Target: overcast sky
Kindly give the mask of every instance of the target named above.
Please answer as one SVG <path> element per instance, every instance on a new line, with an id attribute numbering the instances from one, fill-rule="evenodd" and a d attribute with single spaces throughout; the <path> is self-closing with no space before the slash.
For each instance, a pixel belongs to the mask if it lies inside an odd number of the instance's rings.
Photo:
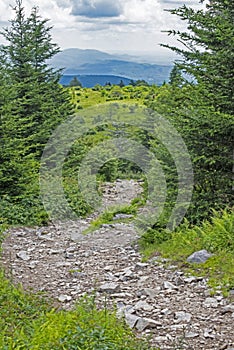
<path id="1" fill-rule="evenodd" d="M 164 9 L 174 8 L 185 4 L 189 6 L 197 8 L 202 7 L 198 0 L 188 0 L 184 1 L 176 0 L 40 0 L 36 1 L 30 0 L 22 0 L 27 13 L 34 6 L 39 6 L 41 17 L 50 19 L 53 26 L 53 39 L 62 49 L 74 47 L 85 49 L 90 48 L 110 52 L 137 53 L 142 55 L 147 54 L 155 55 L 155 57 L 163 57 L 167 60 L 172 58 L 172 53 L 168 50 L 164 48 L 160 48 L 159 43 L 175 43 L 175 39 L 168 37 L 166 33 L 162 33 L 161 30 L 176 29 L 182 29 L 186 28 L 185 24 L 176 16 L 164 11 Z M 9 4 L 14 4 L 14 0 L 0 0 L 0 27 L 8 25 L 8 21 L 12 16 L 12 12 Z M 1 36 L 0 38 L 0 43 L 4 42 Z"/>

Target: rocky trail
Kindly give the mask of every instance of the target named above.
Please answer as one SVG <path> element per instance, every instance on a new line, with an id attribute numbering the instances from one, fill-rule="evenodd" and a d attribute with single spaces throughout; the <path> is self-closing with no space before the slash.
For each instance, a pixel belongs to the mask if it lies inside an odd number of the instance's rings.
<path id="1" fill-rule="evenodd" d="M 95 294 L 98 306 L 117 307 L 117 314 L 124 317 L 129 325 L 141 336 L 151 335 L 151 343 L 162 350 L 176 349 L 229 350 L 234 349 L 234 303 L 232 299 L 224 298 L 220 291 L 211 296 L 206 279 L 192 276 L 187 276 L 174 265 L 169 263 L 157 256 L 153 257 L 146 263 L 142 263 L 137 244 L 137 235 L 132 223 L 121 221 L 125 216 L 116 216 L 116 223 L 102 225 L 100 229 L 85 236 L 81 232 L 88 227 L 97 213 L 87 218 L 64 224 L 60 223 L 46 227 L 38 228 L 13 228 L 8 231 L 2 246 L 2 264 L 15 283 L 21 283 L 25 289 L 44 292 L 54 300 L 54 304 L 69 310 L 83 294 Z M 139 182 L 131 180 L 119 180 L 113 184 L 107 183 L 104 188 L 103 195 L 103 206 L 107 207 L 114 204 L 130 203 L 142 190 Z"/>

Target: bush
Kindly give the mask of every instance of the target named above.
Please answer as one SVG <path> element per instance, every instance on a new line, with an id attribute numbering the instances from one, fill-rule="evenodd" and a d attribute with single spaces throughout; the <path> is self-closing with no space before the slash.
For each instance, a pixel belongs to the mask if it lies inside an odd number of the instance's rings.
<path id="1" fill-rule="evenodd" d="M 213 287 L 222 286 L 225 292 L 234 287 L 234 213 L 228 209 L 221 212 L 213 212 L 213 217 L 209 220 L 204 221 L 201 225 L 192 227 L 187 220 L 184 224 L 179 226 L 175 232 L 168 233 L 166 230 L 157 231 L 151 230 L 144 234 L 140 241 L 140 245 L 145 258 L 153 256 L 156 252 L 181 264 L 188 267 L 193 274 L 206 275 L 209 277 L 210 283 Z M 206 263 L 191 266 L 186 262 L 186 258 L 194 252 L 205 249 L 214 254 Z"/>

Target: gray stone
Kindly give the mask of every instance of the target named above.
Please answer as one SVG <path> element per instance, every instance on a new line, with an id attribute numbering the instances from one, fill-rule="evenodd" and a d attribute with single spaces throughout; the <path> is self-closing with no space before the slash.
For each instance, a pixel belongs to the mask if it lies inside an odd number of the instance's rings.
<path id="1" fill-rule="evenodd" d="M 125 320 L 129 327 L 132 329 L 134 328 L 136 324 L 139 319 L 139 317 L 135 315 L 127 313 L 125 315 Z"/>
<path id="2" fill-rule="evenodd" d="M 191 283 L 197 281 L 197 278 L 193 276 L 187 278 L 186 279 L 185 277 L 184 282 L 189 283 Z"/>
<path id="3" fill-rule="evenodd" d="M 147 296 L 151 298 L 152 299 L 154 299 L 158 294 L 157 290 L 150 288 L 144 288 L 143 290 L 139 291 L 139 294 Z"/>
<path id="4" fill-rule="evenodd" d="M 228 305 L 227 305 L 222 308 L 221 311 L 224 315 L 224 313 L 230 313 L 228 312 L 233 313 L 234 311 L 234 305 L 230 305 L 232 304 Z"/>
<path id="5" fill-rule="evenodd" d="M 143 331 L 147 328 L 155 328 L 162 325 L 161 324 L 161 323 L 149 318 L 139 318 L 137 321 L 136 326 L 135 326 L 138 331 Z"/>
<path id="6" fill-rule="evenodd" d="M 147 281 L 149 278 L 149 276 L 141 276 L 139 279 L 138 283 L 137 281 L 138 286 L 139 286 L 143 283 Z"/>
<path id="7" fill-rule="evenodd" d="M 126 268 L 121 274 L 122 274 L 121 280 L 127 280 L 134 277 L 134 273 L 133 272 L 130 268 Z"/>
<path id="8" fill-rule="evenodd" d="M 56 250 L 54 249 L 50 249 L 49 251 L 49 255 L 61 254 L 65 251 L 61 249 Z"/>
<path id="9" fill-rule="evenodd" d="M 215 338 L 215 334 L 211 332 L 213 331 L 209 329 L 205 329 L 204 333 L 204 337 L 207 338 L 215 339 L 213 338 Z"/>
<path id="10" fill-rule="evenodd" d="M 192 317 L 190 313 L 187 313 L 183 311 L 178 311 L 180 312 L 175 312 L 175 317 L 178 321 L 179 322 L 183 321 L 184 322 L 190 322 L 191 318 Z"/>
<path id="11" fill-rule="evenodd" d="M 188 332 L 186 333 L 185 334 L 185 338 L 195 338 L 199 336 L 199 333 L 193 332 Z"/>
<path id="12" fill-rule="evenodd" d="M 146 263 L 142 263 L 140 262 L 136 264 L 135 269 L 137 270 L 142 269 L 148 267 L 148 264 Z"/>
<path id="13" fill-rule="evenodd" d="M 128 214 L 124 214 L 118 213 L 120 214 L 116 214 L 113 218 L 113 220 L 128 219 L 133 218 L 133 215 Z"/>
<path id="14" fill-rule="evenodd" d="M 205 307 L 216 307 L 218 306 L 218 302 L 215 298 L 209 297 L 207 298 L 206 298 L 203 304 Z"/>
<path id="15" fill-rule="evenodd" d="M 140 301 L 142 300 L 138 301 L 134 307 L 135 311 L 136 310 L 152 311 L 154 308 L 154 307 L 146 302 L 147 301 Z"/>
<path id="16" fill-rule="evenodd" d="M 126 305 L 122 302 L 117 302 L 117 312 L 116 314 L 118 318 L 127 315 L 134 313 L 135 311 L 132 305 Z"/>
<path id="17" fill-rule="evenodd" d="M 67 259 L 74 259 L 75 255 L 74 257 L 74 254 L 67 252 L 65 252 L 64 257 Z"/>
<path id="18" fill-rule="evenodd" d="M 119 285 L 117 283 L 109 282 L 111 283 L 106 283 L 100 286 L 99 291 L 102 292 L 110 293 L 114 293 L 119 291 Z"/>
<path id="19" fill-rule="evenodd" d="M 161 314 L 167 315 L 171 314 L 171 312 L 168 308 L 164 308 L 166 309 L 161 310 Z"/>
<path id="20" fill-rule="evenodd" d="M 167 289 L 171 290 L 176 289 L 178 289 L 178 287 L 167 281 L 166 280 L 163 284 L 164 288 Z"/>
<path id="21" fill-rule="evenodd" d="M 64 302 L 71 301 L 72 297 L 67 295 L 61 294 L 58 298 L 59 301 L 63 303 Z"/>
<path id="22" fill-rule="evenodd" d="M 206 250 L 201 250 L 196 252 L 195 252 L 187 258 L 187 261 L 190 263 L 203 263 L 209 258 L 213 255 Z"/>
<path id="23" fill-rule="evenodd" d="M 26 261 L 30 260 L 30 256 L 28 255 L 27 251 L 21 251 L 16 254 L 18 258 L 19 258 L 24 261 Z"/>

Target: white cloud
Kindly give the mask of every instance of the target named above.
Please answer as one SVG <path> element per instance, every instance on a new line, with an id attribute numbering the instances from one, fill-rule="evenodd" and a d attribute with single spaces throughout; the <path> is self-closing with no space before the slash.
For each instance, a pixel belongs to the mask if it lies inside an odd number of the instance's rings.
<path id="1" fill-rule="evenodd" d="M 39 6 L 39 11 L 42 17 L 51 19 L 50 24 L 54 26 L 52 33 L 54 40 L 63 48 L 73 47 L 88 48 L 93 48 L 108 51 L 120 50 L 128 52 L 131 51 L 153 51 L 156 53 L 163 51 L 166 55 L 166 49 L 159 48 L 159 43 L 164 42 L 172 43 L 176 39 L 168 38 L 166 34 L 161 32 L 162 30 L 177 29 L 185 29 L 187 25 L 176 16 L 164 11 L 164 8 L 172 8 L 183 4 L 199 6 L 199 0 L 188 0 L 184 1 L 174 0 L 36 0 L 23 0 L 23 4 L 27 15 L 33 6 Z M 12 17 L 13 14 L 9 6 L 9 2 L 14 5 L 14 0 L 0 0 L 0 26 Z"/>
<path id="2" fill-rule="evenodd" d="M 114 1 L 106 0 L 71 0 L 72 6 L 72 10 L 71 14 L 75 15 L 76 16 L 84 16 L 90 18 L 114 17 L 118 16 L 122 13 L 121 2 L 118 0 Z"/>

